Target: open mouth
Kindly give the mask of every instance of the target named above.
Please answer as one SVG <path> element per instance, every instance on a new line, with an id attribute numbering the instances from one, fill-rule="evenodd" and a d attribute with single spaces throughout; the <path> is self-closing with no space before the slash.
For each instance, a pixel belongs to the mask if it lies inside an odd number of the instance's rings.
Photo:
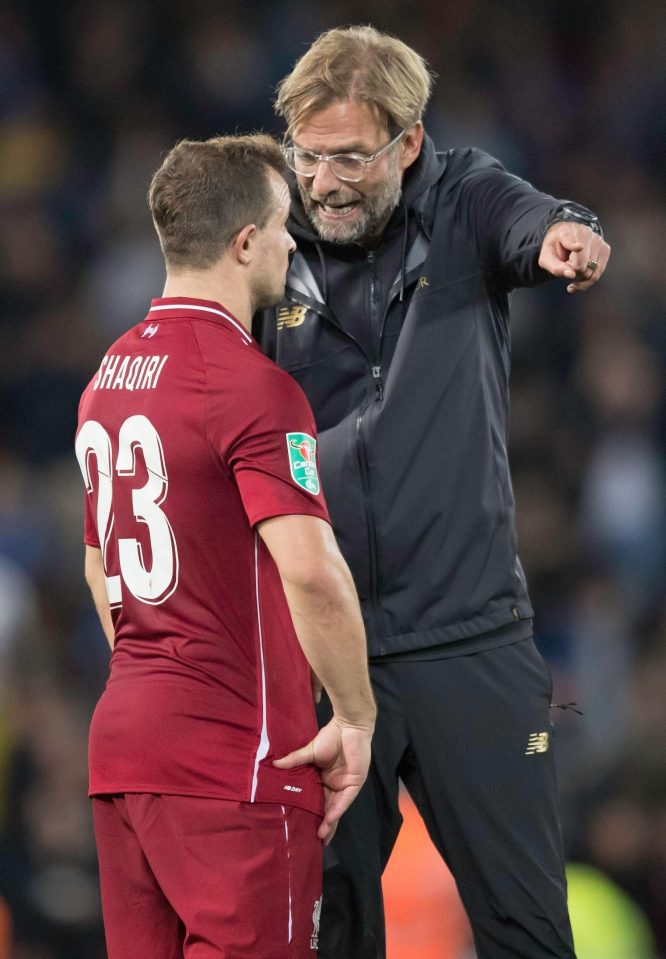
<path id="1" fill-rule="evenodd" d="M 337 219 L 341 219 L 351 214 L 359 206 L 359 201 L 352 201 L 346 204 L 336 204 L 336 205 L 317 202 L 317 206 L 320 212 L 324 214 L 327 218 Z"/>

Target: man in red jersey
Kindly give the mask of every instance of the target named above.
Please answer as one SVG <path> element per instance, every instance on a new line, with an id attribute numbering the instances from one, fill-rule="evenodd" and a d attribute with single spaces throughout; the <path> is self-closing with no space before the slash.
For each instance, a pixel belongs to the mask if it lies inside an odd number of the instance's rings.
<path id="1" fill-rule="evenodd" d="M 168 269 L 164 298 L 154 300 L 145 320 L 122 336 L 108 351 L 81 399 L 76 451 L 86 486 L 86 577 L 113 653 L 109 680 L 94 714 L 90 735 L 90 778 L 109 959 L 208 959 L 302 959 L 316 954 L 321 900 L 321 842 L 330 842 L 339 818 L 357 794 L 367 774 L 375 709 L 368 679 L 363 626 L 352 579 L 335 543 L 319 482 L 314 419 L 300 387 L 261 353 L 248 331 L 253 313 L 282 299 L 291 238 L 285 227 L 290 203 L 280 150 L 271 138 L 259 135 L 180 142 L 152 179 L 149 201 Z M 332 721 L 317 733 L 310 676 L 325 687 L 335 709 Z"/>

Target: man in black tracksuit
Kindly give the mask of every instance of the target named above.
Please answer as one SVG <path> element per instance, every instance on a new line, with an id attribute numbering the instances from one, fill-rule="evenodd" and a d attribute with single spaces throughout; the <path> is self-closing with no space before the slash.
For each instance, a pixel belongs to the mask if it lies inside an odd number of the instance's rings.
<path id="1" fill-rule="evenodd" d="M 353 573 L 363 608 L 378 715 L 371 777 L 327 851 L 319 956 L 329 959 L 377 959 L 385 954 L 380 876 L 399 832 L 398 780 L 405 783 L 454 877 L 471 922 L 479 959 L 574 958 L 568 913 L 549 718 L 550 676 L 532 641 L 532 609 L 516 547 L 513 497 L 506 449 L 510 358 L 509 291 L 564 276 L 571 291 L 588 288 L 602 274 L 610 253 L 593 214 L 572 202 L 555 200 L 505 172 L 499 163 L 477 149 L 437 153 L 419 123 L 430 82 L 421 59 L 401 42 L 366 27 L 329 31 L 308 51 L 280 88 L 277 105 L 288 123 L 287 160 L 296 173 L 289 229 L 297 243 L 282 307 L 258 316 L 255 331 L 269 354 L 301 384 L 316 414 L 323 484 L 339 545 Z M 420 80 L 427 90 L 419 105 L 406 103 Z M 374 84 L 364 83 L 378 61 Z"/>

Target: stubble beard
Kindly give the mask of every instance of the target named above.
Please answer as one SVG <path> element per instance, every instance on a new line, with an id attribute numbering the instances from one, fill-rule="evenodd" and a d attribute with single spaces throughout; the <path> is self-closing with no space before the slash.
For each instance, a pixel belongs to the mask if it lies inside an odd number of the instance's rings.
<path id="1" fill-rule="evenodd" d="M 400 201 L 402 190 L 402 179 L 401 172 L 397 164 L 393 164 L 382 188 L 376 195 L 364 196 L 353 189 L 353 185 L 344 186 L 338 191 L 317 198 L 320 202 L 330 199 L 339 204 L 356 200 L 360 201 L 360 214 L 351 222 L 333 222 L 322 219 L 319 214 L 319 203 L 310 196 L 309 184 L 297 183 L 302 203 L 308 217 L 321 239 L 328 242 L 340 244 L 362 243 L 375 238 L 386 224 Z"/>

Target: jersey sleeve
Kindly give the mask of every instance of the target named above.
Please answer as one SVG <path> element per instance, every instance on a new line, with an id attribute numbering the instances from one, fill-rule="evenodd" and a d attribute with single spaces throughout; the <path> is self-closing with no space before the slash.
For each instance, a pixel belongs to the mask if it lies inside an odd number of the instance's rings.
<path id="1" fill-rule="evenodd" d="M 297 383 L 269 361 L 254 381 L 252 391 L 238 397 L 234 415 L 235 427 L 233 436 L 226 438 L 213 428 L 213 438 L 217 432 L 220 451 L 237 484 L 246 514 L 252 526 L 269 517 L 295 514 L 315 516 L 330 522 L 320 481 L 316 431 L 313 414 L 305 396 Z"/>
<path id="2" fill-rule="evenodd" d="M 85 499 L 84 524 L 84 543 L 90 547 L 100 548 L 100 544 L 93 513 L 93 505 L 90 494 L 86 494 Z"/>

